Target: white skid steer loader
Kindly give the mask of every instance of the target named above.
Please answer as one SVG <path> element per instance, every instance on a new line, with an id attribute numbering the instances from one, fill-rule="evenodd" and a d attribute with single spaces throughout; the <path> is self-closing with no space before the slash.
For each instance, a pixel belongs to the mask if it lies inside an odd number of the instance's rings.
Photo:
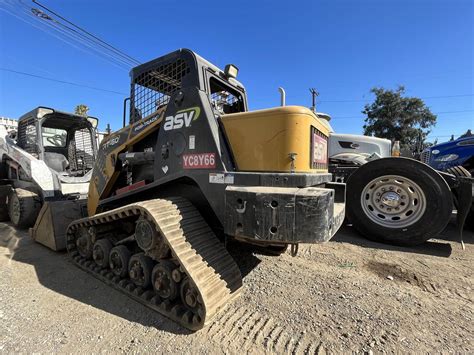
<path id="1" fill-rule="evenodd" d="M 29 232 L 35 240 L 55 250 L 65 249 L 63 233 L 64 234 L 70 222 L 81 217 L 86 203 L 88 188 L 97 151 L 96 132 L 98 119 L 91 117 L 85 117 L 44 107 L 38 107 L 19 118 L 17 131 L 0 127 L 0 220 L 10 220 L 16 226 L 22 228 L 32 227 Z M 54 235 L 55 239 L 41 240 L 41 236 Z"/>

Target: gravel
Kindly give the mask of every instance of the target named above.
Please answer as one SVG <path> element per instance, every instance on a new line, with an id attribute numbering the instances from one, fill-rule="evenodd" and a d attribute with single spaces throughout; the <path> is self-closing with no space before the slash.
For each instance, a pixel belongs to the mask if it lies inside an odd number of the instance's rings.
<path id="1" fill-rule="evenodd" d="M 464 252 L 456 241 L 455 226 L 449 226 L 438 239 L 416 248 L 391 247 L 362 239 L 348 227 L 344 227 L 330 242 L 322 245 L 300 246 L 300 252 L 295 258 L 287 254 L 277 257 L 256 254 L 248 246 L 229 244 L 244 276 L 244 288 L 240 298 L 231 304 L 205 329 L 194 333 L 182 328 L 166 318 L 131 300 L 75 267 L 65 253 L 55 253 L 33 242 L 24 231 L 17 231 L 8 224 L 0 223 L 0 352 L 20 352 L 95 352 L 117 352 L 228 353 L 330 353 L 349 352 L 369 354 L 384 352 L 450 352 L 473 353 L 473 252 L 474 234 L 466 231 L 464 237 L 467 248 Z"/>

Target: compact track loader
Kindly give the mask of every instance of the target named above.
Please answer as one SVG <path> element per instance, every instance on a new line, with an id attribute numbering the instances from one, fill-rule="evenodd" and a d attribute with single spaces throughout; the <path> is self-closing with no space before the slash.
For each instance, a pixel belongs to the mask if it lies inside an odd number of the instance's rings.
<path id="1" fill-rule="evenodd" d="M 88 216 L 71 223 L 67 231 L 67 250 L 77 265 L 138 301 L 192 330 L 200 329 L 241 290 L 242 279 L 238 266 L 225 248 L 227 238 L 257 245 L 281 254 L 290 244 L 294 253 L 299 243 L 317 243 L 329 240 L 339 228 L 344 218 L 345 185 L 331 182 L 331 175 L 327 171 L 327 149 L 328 129 L 308 108 L 291 106 L 248 112 L 245 87 L 236 80 L 237 68 L 231 64 L 223 71 L 189 50 L 182 49 L 136 67 L 131 71 L 130 124 L 102 140 L 91 178 L 87 202 Z"/>
<path id="2" fill-rule="evenodd" d="M 45 107 L 37 107 L 19 118 L 17 130 L 7 130 L 0 126 L 0 220 L 9 219 L 16 227 L 27 228 L 37 224 L 39 228 L 34 228 L 33 237 L 39 242 L 55 250 L 65 249 L 65 233 L 69 223 L 81 216 L 81 209 L 85 208 L 88 189 L 97 150 L 96 135 L 97 119 L 92 117 L 84 117 Z"/>

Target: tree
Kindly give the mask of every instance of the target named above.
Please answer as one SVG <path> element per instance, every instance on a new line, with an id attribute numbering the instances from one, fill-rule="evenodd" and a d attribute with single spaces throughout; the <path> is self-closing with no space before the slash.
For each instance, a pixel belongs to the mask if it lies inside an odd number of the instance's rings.
<path id="1" fill-rule="evenodd" d="M 76 115 L 78 115 L 86 117 L 88 116 L 89 107 L 88 106 L 83 104 L 80 104 L 76 106 L 74 111 Z"/>
<path id="2" fill-rule="evenodd" d="M 364 110 L 361 112 L 366 115 L 364 127 L 364 135 L 372 135 L 394 141 L 400 141 L 401 149 L 410 149 L 415 146 L 424 141 L 430 132 L 430 128 L 436 124 L 437 116 L 433 114 L 430 110 L 420 98 L 412 97 L 404 97 L 405 91 L 404 86 L 400 86 L 395 90 L 387 90 L 383 88 L 372 88 L 371 91 L 375 96 L 375 102 L 365 105 Z"/>

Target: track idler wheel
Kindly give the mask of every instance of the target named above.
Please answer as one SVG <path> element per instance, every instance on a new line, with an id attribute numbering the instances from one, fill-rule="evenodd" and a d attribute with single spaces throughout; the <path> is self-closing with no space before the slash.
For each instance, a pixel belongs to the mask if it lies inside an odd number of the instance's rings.
<path id="1" fill-rule="evenodd" d="M 77 249 L 80 255 L 85 258 L 88 259 L 92 258 L 93 253 L 93 244 L 87 227 L 81 227 L 77 230 L 76 234 L 77 238 L 76 239 L 76 243 Z"/>
<path id="2" fill-rule="evenodd" d="M 166 260 L 161 260 L 153 269 L 151 279 L 153 287 L 155 291 L 161 298 L 165 299 L 174 300 L 179 293 L 179 288 L 178 284 L 181 278 L 177 265 L 170 261 Z"/>
<path id="3" fill-rule="evenodd" d="M 185 277 L 181 285 L 180 292 L 180 296 L 183 303 L 187 308 L 197 314 L 201 313 L 202 309 L 202 301 L 198 291 L 191 281 L 190 281 L 188 277 Z"/>
<path id="4" fill-rule="evenodd" d="M 96 241 L 93 247 L 93 258 L 97 265 L 103 268 L 107 268 L 109 265 L 109 257 L 111 250 L 113 247 L 112 243 L 108 240 L 106 239 L 98 239 L 100 240 Z"/>
<path id="5" fill-rule="evenodd" d="M 128 266 L 129 276 L 132 282 L 136 285 L 143 288 L 147 288 L 151 283 L 151 277 L 153 266 L 153 260 L 142 253 L 138 253 L 131 257 Z"/>
<path id="6" fill-rule="evenodd" d="M 122 278 L 128 276 L 128 267 L 131 255 L 130 251 L 124 245 L 120 245 L 111 249 L 109 256 L 109 265 L 112 272 L 116 275 Z"/>
<path id="7" fill-rule="evenodd" d="M 156 229 L 153 223 L 141 216 L 136 222 L 135 235 L 135 239 L 139 247 L 143 250 L 151 254 L 157 259 L 161 259 L 169 257 L 170 253 L 170 250 L 168 246 L 164 241 L 162 236 Z"/>

